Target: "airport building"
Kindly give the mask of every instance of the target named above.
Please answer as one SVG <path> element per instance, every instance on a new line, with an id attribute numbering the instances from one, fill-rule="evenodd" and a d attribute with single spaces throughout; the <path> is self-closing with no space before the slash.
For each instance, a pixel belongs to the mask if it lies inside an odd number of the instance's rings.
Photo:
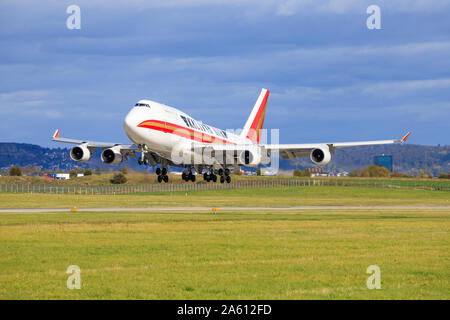
<path id="1" fill-rule="evenodd" d="M 330 173 L 328 172 L 324 172 L 322 167 L 312 167 L 314 168 L 309 168 L 309 170 L 311 174 L 312 177 L 325 177 L 330 176 Z"/>

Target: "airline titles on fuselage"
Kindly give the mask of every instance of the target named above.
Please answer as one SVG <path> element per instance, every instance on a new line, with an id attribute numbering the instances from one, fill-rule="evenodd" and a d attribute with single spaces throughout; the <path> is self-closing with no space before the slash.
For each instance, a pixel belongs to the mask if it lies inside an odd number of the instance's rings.
<path id="1" fill-rule="evenodd" d="M 180 115 L 180 116 L 187 126 L 198 130 L 226 138 L 228 138 L 226 131 L 222 130 L 206 125 L 195 120 L 191 118 Z"/>

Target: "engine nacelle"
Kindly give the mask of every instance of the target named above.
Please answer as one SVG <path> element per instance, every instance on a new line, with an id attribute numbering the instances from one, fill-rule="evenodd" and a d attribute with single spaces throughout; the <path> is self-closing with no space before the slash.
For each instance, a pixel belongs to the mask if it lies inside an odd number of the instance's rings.
<path id="1" fill-rule="evenodd" d="M 90 150 L 84 145 L 78 145 L 80 146 L 73 147 L 70 151 L 70 156 L 72 160 L 79 162 L 85 162 L 91 159 L 92 156 Z"/>
<path id="2" fill-rule="evenodd" d="M 123 161 L 123 157 L 120 151 L 120 148 L 114 147 L 113 148 L 109 148 L 102 151 L 101 155 L 101 159 L 105 164 L 112 165 L 116 165 L 122 162 Z"/>
<path id="3" fill-rule="evenodd" d="M 238 156 L 238 164 L 249 166 L 253 166 L 258 165 L 261 163 L 261 152 L 259 149 L 255 148 L 250 148 L 245 150 L 239 151 Z"/>
<path id="4" fill-rule="evenodd" d="M 325 145 L 318 148 L 316 148 L 311 151 L 310 158 L 312 162 L 318 165 L 324 165 L 328 164 L 331 160 L 331 154 L 327 145 Z"/>

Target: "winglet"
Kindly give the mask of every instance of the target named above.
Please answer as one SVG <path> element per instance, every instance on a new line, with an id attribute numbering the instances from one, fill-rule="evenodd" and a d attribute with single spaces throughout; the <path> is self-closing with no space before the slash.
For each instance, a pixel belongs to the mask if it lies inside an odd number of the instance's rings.
<path id="1" fill-rule="evenodd" d="M 59 135 L 60 131 L 58 128 L 53 135 L 53 139 L 59 138 Z"/>
<path id="2" fill-rule="evenodd" d="M 408 132 L 400 141 L 403 143 L 406 142 L 406 141 L 410 135 L 411 133 L 412 132 Z"/>

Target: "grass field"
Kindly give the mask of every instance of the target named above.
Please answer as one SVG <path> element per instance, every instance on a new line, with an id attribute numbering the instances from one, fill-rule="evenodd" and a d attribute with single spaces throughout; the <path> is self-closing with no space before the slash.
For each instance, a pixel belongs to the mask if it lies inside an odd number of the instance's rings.
<path id="1" fill-rule="evenodd" d="M 1 214 L 0 299 L 264 299 L 449 299 L 450 293 L 449 210 L 429 210 L 351 211 L 321 212 L 296 211 L 288 212 L 220 212 L 215 215 L 206 212 L 140 213 L 97 213 L 89 212 L 77 213 Z M 366 267 L 376 264 L 381 268 L 382 290 L 367 290 L 366 285 Z M 81 269 L 81 290 L 66 289 L 66 270 L 69 265 L 78 265 Z"/>
<path id="2" fill-rule="evenodd" d="M 22 194 L 0 193 L 0 208 L 39 208 L 126 207 L 197 206 L 305 206 L 313 205 L 364 206 L 402 205 L 407 206 L 450 206 L 450 192 L 403 189 L 389 189 L 369 187 L 351 187 L 317 186 L 315 187 L 287 187 L 238 190 L 215 190 L 162 193 L 149 193 L 122 195 L 88 195 L 58 194 Z"/>
<path id="3" fill-rule="evenodd" d="M 199 212 L 75 212 L 45 213 L 0 213 L 0 299 L 298 299 L 450 299 L 450 209 L 341 210 L 239 211 Z M 449 192 L 399 189 L 332 187 L 322 187 L 208 191 L 184 193 L 107 196 L 34 194 L 0 194 L 0 207 L 18 208 L 47 207 L 91 207 L 202 206 L 272 206 L 321 205 L 364 206 L 368 205 L 449 206 Z M 82 290 L 66 289 L 66 270 L 69 265 L 77 265 L 81 268 Z M 378 265 L 381 269 L 382 290 L 367 290 L 368 265 Z"/>
<path id="4" fill-rule="evenodd" d="M 109 174 L 95 174 L 90 176 L 86 176 L 65 180 L 50 179 L 45 177 L 29 176 L 22 176 L 18 177 L 12 176 L 0 176 L 0 185 L 40 185 L 63 186 L 83 186 L 87 185 L 94 186 L 98 186 L 111 185 L 110 180 L 113 176 L 113 173 Z M 388 184 L 397 186 L 416 187 L 436 187 L 440 186 L 450 190 L 450 180 L 446 179 L 393 178 L 352 178 L 348 177 L 330 178 L 320 177 L 311 180 L 325 180 L 336 181 L 346 183 Z M 155 174 L 133 172 L 126 175 L 128 181 L 126 185 L 140 185 L 159 184 Z M 309 178 L 301 178 L 289 176 L 240 176 L 232 175 L 232 182 L 247 181 L 293 180 L 297 179 L 304 180 Z M 180 175 L 169 175 L 169 184 L 185 184 Z M 199 176 L 196 183 L 204 183 L 202 178 Z"/>

